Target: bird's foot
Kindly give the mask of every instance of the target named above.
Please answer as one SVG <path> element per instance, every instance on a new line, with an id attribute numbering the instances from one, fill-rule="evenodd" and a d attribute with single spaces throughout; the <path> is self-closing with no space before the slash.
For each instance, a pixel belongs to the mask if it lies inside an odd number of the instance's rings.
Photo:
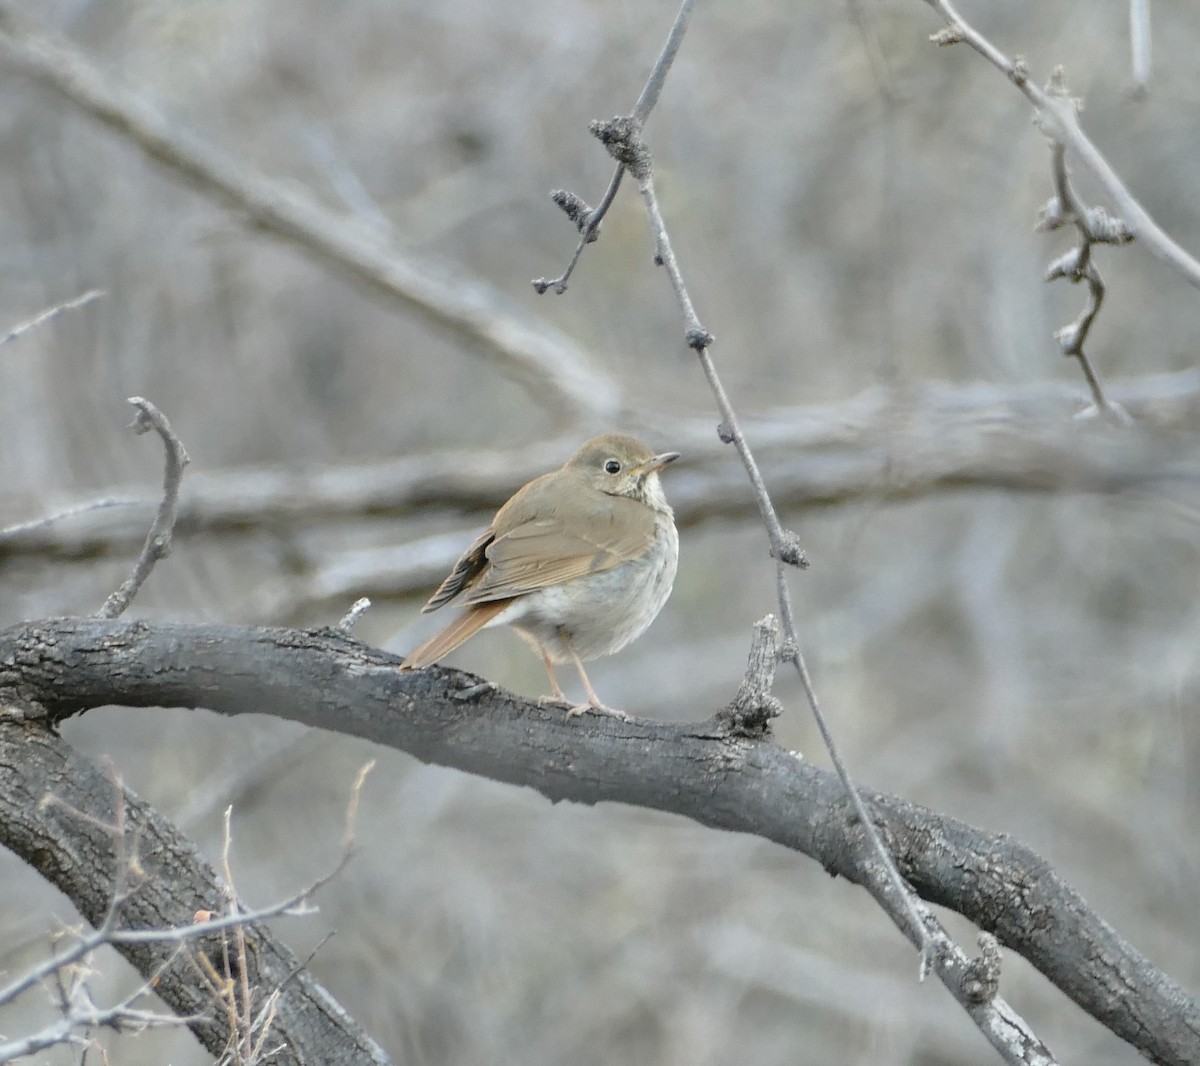
<path id="1" fill-rule="evenodd" d="M 566 718 L 573 718 L 588 712 L 613 717 L 621 721 L 627 722 L 631 720 L 630 716 L 624 711 L 606 706 L 598 700 L 589 700 L 588 702 L 570 707 L 566 713 Z"/>

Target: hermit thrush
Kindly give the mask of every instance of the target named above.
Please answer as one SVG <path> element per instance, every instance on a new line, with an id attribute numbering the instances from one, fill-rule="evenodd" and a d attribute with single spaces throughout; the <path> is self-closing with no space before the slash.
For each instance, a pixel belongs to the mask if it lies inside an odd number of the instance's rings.
<path id="1" fill-rule="evenodd" d="M 554 672 L 554 663 L 573 662 L 588 694 L 588 703 L 572 708 L 570 715 L 590 709 L 626 717 L 600 702 L 581 663 L 614 653 L 642 634 L 658 614 L 670 594 L 677 568 L 678 540 L 672 512 L 660 486 L 658 471 L 679 457 L 677 452 L 656 453 L 629 435 L 607 434 L 585 442 L 563 467 L 523 485 L 497 513 L 490 526 L 470 546 L 423 608 L 428 613 L 456 598 L 466 609 L 453 621 L 409 655 L 401 669 L 414 670 L 435 663 L 486 626 L 510 624 L 543 657 L 555 699 L 565 699 Z"/>

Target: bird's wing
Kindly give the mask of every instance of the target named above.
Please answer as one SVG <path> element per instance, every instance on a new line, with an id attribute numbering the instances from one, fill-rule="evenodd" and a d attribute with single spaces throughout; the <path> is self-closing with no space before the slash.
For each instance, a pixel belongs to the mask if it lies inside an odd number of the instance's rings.
<path id="1" fill-rule="evenodd" d="M 491 543 L 495 535 L 493 527 L 489 526 L 459 558 L 449 574 L 422 608 L 422 612 L 427 613 L 435 610 L 450 601 L 475 580 L 487 565 L 486 550 Z"/>
<path id="2" fill-rule="evenodd" d="M 473 604 L 513 597 L 614 568 L 644 555 L 655 534 L 653 510 L 634 500 L 596 493 L 583 508 L 572 509 L 571 513 L 540 505 L 545 501 L 531 500 L 519 511 L 497 514 L 494 539 L 484 548 L 487 564 L 463 597 L 462 603 Z"/>

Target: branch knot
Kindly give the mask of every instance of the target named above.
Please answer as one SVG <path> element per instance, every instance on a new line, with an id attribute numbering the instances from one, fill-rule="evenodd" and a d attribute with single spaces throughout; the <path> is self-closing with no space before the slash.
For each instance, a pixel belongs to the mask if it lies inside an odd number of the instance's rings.
<path id="1" fill-rule="evenodd" d="M 959 27 L 952 25 L 948 25 L 934 33 L 930 34 L 929 39 L 932 43 L 939 47 L 944 47 L 963 42 L 964 37 Z"/>
<path id="2" fill-rule="evenodd" d="M 771 552 L 772 556 L 787 565 L 795 566 L 800 569 L 807 569 L 809 564 L 801 545 L 800 536 L 793 530 L 781 530 L 781 538 L 778 544 L 772 545 Z"/>
<path id="3" fill-rule="evenodd" d="M 592 223 L 593 210 L 589 204 L 576 194 L 568 190 L 558 189 L 550 194 L 551 199 L 567 216 L 575 225 L 578 231 L 585 235 L 586 243 L 592 243 L 599 238 L 600 222 Z"/>
<path id="4" fill-rule="evenodd" d="M 641 123 L 631 116 L 618 116 L 606 121 L 594 120 L 589 123 L 589 130 L 606 148 L 612 158 L 628 169 L 636 181 L 643 182 L 649 177 L 651 170 L 651 154 L 641 138 Z"/>
<path id="5" fill-rule="evenodd" d="M 752 738 L 760 738 L 770 734 L 770 721 L 782 713 L 782 703 L 770 693 L 778 661 L 778 626 L 774 615 L 769 614 L 754 624 L 752 642 L 746 670 L 732 702 L 714 716 L 724 734 Z"/>
<path id="6" fill-rule="evenodd" d="M 990 933 L 980 932 L 977 942 L 981 950 L 980 955 L 971 961 L 965 970 L 962 983 L 963 992 L 971 1003 L 982 1004 L 991 1002 L 998 994 L 1001 968 L 1001 955 L 997 938 Z"/>

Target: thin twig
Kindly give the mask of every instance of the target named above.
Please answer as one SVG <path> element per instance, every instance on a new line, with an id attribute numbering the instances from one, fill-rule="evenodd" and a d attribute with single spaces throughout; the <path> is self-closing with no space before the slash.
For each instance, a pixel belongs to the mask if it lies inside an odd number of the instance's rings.
<path id="1" fill-rule="evenodd" d="M 163 928 L 135 929 L 116 928 L 122 909 L 129 895 L 127 886 L 136 860 L 124 855 L 125 827 L 126 823 L 123 785 L 114 770 L 115 807 L 113 824 L 103 826 L 114 838 L 116 872 L 112 900 L 100 925 L 65 951 L 32 968 L 0 991 L 0 1006 L 7 1005 L 32 988 L 82 960 L 104 945 L 175 943 L 180 945 L 215 933 L 238 930 L 278 917 L 304 917 L 316 912 L 308 902 L 317 891 L 338 876 L 353 857 L 357 811 L 365 778 L 374 765 L 372 759 L 360 769 L 352 786 L 338 860 L 327 873 L 317 878 L 301 891 L 269 906 L 253 909 L 242 908 L 232 896 L 226 913 L 218 917 L 206 917 L 188 924 Z M 226 884 L 232 888 L 227 842 L 224 858 Z M 81 817 L 87 817 L 66 804 L 57 805 Z M 226 840 L 232 835 L 226 813 Z"/>
<path id="2" fill-rule="evenodd" d="M 250 1043 L 253 1023 L 252 995 L 243 924 L 239 922 L 233 929 L 235 950 L 237 954 L 236 971 L 230 966 L 228 938 L 222 938 L 223 974 L 233 977 L 236 972 L 236 981 L 223 986 L 227 994 L 232 1033 L 231 1046 L 241 1049 Z M 223 910 L 227 917 L 241 917 L 242 909 L 237 893 L 231 858 L 233 809 L 231 805 L 225 808 L 223 819 L 223 844 L 221 862 L 224 877 L 223 894 L 225 898 Z M 241 1004 L 238 1003 L 237 991 L 241 992 Z"/>
<path id="3" fill-rule="evenodd" d="M 351 607 L 338 623 L 336 628 L 345 633 L 349 633 L 359 618 L 371 605 L 371 600 L 366 597 L 361 597 L 353 603 Z"/>
<path id="4" fill-rule="evenodd" d="M 347 805 L 341 845 L 344 854 L 348 855 L 352 853 L 357 837 L 357 819 L 361 796 L 367 777 L 376 765 L 376 760 L 370 759 L 360 767 L 355 779 Z"/>
<path id="5" fill-rule="evenodd" d="M 93 289 L 74 299 L 55 305 L 24 322 L 19 324 L 0 337 L 0 347 L 18 339 L 25 334 L 43 324 L 54 319 L 64 312 L 83 307 L 103 297 L 105 293 L 101 290 Z"/>
<path id="6" fill-rule="evenodd" d="M 303 916 L 315 912 L 306 902 L 312 894 L 339 874 L 352 857 L 357 809 L 364 780 L 374 763 L 370 761 L 357 774 L 348 806 L 339 860 L 330 872 L 314 881 L 300 893 L 271 906 L 253 910 L 243 909 L 236 899 L 229 856 L 231 836 L 230 811 L 226 812 L 223 864 L 227 889 L 226 912 L 222 917 L 201 919 L 187 925 L 160 929 L 116 929 L 116 924 L 127 892 L 124 888 L 134 861 L 122 857 L 120 848 L 125 836 L 124 792 L 119 777 L 114 780 L 120 802 L 110 829 L 117 846 L 117 878 L 111 904 L 100 926 L 65 952 L 30 970 L 0 993 L 0 1005 L 7 1004 L 36 985 L 71 971 L 103 945 L 174 942 L 180 945 L 219 932 L 233 931 L 237 939 L 237 983 L 224 985 L 227 996 L 238 992 L 242 1000 L 240 1013 L 231 1029 L 250 1052 L 236 1061 L 256 1062 L 252 1049 L 261 1047 L 277 1011 L 279 988 L 275 989 L 255 1014 L 252 1008 L 247 948 L 244 932 L 247 926 L 281 916 Z M 0 1046 L 0 1064 L 63 1043 L 86 1043 L 75 1031 L 85 1028 L 108 1027 L 123 1032 L 168 1025 L 190 1025 L 202 1016 L 161 1015 L 132 1008 L 138 999 L 152 992 L 159 976 L 169 967 L 173 957 L 164 960 L 154 975 L 118 1004 L 106 1009 L 97 1008 L 74 976 L 61 993 L 64 1009 L 64 1018 L 34 1034 Z"/>
<path id="7" fill-rule="evenodd" d="M 127 893 L 122 892 L 119 885 L 114 888 L 113 900 L 101 924 L 65 951 L 33 967 L 0 991 L 0 1006 L 7 1005 L 63 968 L 73 964 L 105 945 L 183 943 L 217 933 L 281 917 L 306 917 L 316 912 L 308 903 L 312 895 L 339 875 L 353 857 L 353 848 L 344 842 L 338 861 L 329 872 L 313 881 L 301 891 L 276 903 L 257 909 L 239 909 L 233 913 L 166 928 L 122 929 L 115 928 Z M 128 874 L 127 864 L 117 869 Z"/>
<path id="8" fill-rule="evenodd" d="M 555 279 L 537 278 L 531 282 L 536 292 L 543 294 L 552 288 L 558 296 L 563 294 L 586 245 L 598 239 L 600 224 L 614 200 L 627 168 L 625 163 L 619 161 L 601 203 L 593 210 L 588 210 L 586 203 L 573 194 L 559 190 L 551 194 L 552 198 L 576 223 L 581 235 L 571 259 L 562 274 Z M 640 132 L 657 102 L 689 23 L 694 0 L 683 0 L 664 46 L 658 56 L 629 118 Z"/>
<path id="9" fill-rule="evenodd" d="M 552 288 L 558 296 L 564 293 L 586 245 L 597 240 L 600 232 L 600 225 L 612 204 L 623 179 L 625 168 L 623 164 L 618 164 L 600 204 L 593 210 L 577 195 L 565 190 L 555 190 L 550 197 L 575 223 L 581 235 L 576 248 L 565 270 L 555 279 L 538 278 L 531 281 L 535 291 L 540 295 Z"/>
<path id="10" fill-rule="evenodd" d="M 1045 280 L 1066 278 L 1074 283 L 1087 282 L 1089 293 L 1088 303 L 1075 320 L 1055 332 L 1061 354 L 1078 359 L 1092 395 L 1094 410 L 1115 424 L 1128 425 L 1133 421 L 1125 410 L 1107 398 L 1084 348 L 1085 341 L 1104 300 L 1105 285 L 1092 253 L 1093 245 L 1099 243 L 1123 244 L 1133 240 L 1129 230 L 1120 219 L 1112 218 L 1101 208 L 1088 209 L 1078 196 L 1069 179 L 1065 157 L 1065 147 L 1059 141 L 1051 141 L 1052 169 L 1055 194 L 1041 210 L 1037 229 L 1050 231 L 1071 223 L 1077 229 L 1080 243 L 1049 265 Z M 1060 69 L 1055 76 L 1062 95 L 1066 92 Z"/>
<path id="11" fill-rule="evenodd" d="M 657 58 L 632 112 L 632 118 L 642 127 L 657 103 L 666 79 L 686 32 L 695 0 L 683 0 L 665 43 Z"/>
<path id="12" fill-rule="evenodd" d="M 1200 263 L 1163 231 L 1146 210 L 1131 194 L 1107 161 L 1082 130 L 1073 101 L 1053 96 L 1035 84 L 1024 61 L 1010 59 L 962 18 L 949 0 L 925 0 L 949 25 L 930 37 L 938 46 L 965 42 L 1001 71 L 1025 96 L 1035 110 L 1038 124 L 1053 139 L 1066 145 L 1101 184 L 1132 233 L 1158 258 L 1166 263 L 1192 285 L 1200 288 Z"/>
<path id="13" fill-rule="evenodd" d="M 872 848 L 876 852 L 891 892 L 895 894 L 906 920 L 900 926 L 922 953 L 922 976 L 930 964 L 931 942 L 915 901 L 883 843 L 850 776 L 820 706 L 800 645 L 784 566 L 808 566 L 795 532 L 784 530 L 756 462 L 708 350 L 714 339 L 699 319 L 679 267 L 655 193 L 652 176 L 648 171 L 639 183 L 655 244 L 656 260 L 666 269 L 684 317 L 685 341 L 696 353 L 722 417 L 721 439 L 734 445 L 752 484 L 760 512 L 766 526 L 771 554 L 776 560 L 776 582 L 785 645 L 784 656 L 794 664 L 813 715 L 831 759 Z M 879 884 L 876 898 L 889 890 Z M 888 909 L 895 920 L 899 912 Z"/>
<path id="14" fill-rule="evenodd" d="M 178 507 L 178 497 L 184 469 L 189 461 L 186 451 L 177 436 L 172 431 L 168 420 L 151 402 L 141 397 L 133 397 L 128 401 L 139 409 L 131 428 L 139 435 L 153 429 L 158 433 L 165 446 L 166 458 L 162 499 L 156 516 L 130 576 L 106 601 L 98 613 L 98 617 L 117 618 L 129 605 L 148 577 L 156 562 L 169 554 Z"/>
<path id="15" fill-rule="evenodd" d="M 1053 1058 L 1029 1027 L 999 998 L 983 1005 L 962 1001 L 960 965 L 964 955 L 930 911 L 904 882 L 843 762 L 823 714 L 800 648 L 785 570 L 786 565 L 807 566 L 797 535 L 784 529 L 709 353 L 713 338 L 696 313 L 671 244 L 654 189 L 650 153 L 641 140 L 641 125 L 630 118 L 592 124 L 592 129 L 615 159 L 624 164 L 638 181 L 655 244 L 655 261 L 665 267 L 683 314 L 686 344 L 696 352 L 723 419 L 718 433 L 723 441 L 734 444 L 750 479 L 767 530 L 771 553 L 776 559 L 777 588 L 785 645 L 782 656 L 795 666 L 814 717 L 857 820 L 870 846 L 861 857 L 864 882 L 886 913 L 920 950 L 922 980 L 931 967 L 960 1001 L 994 1047 L 1009 1063 L 1053 1063 Z M 667 47 L 677 49 L 679 41 L 674 29 Z"/>
<path id="16" fill-rule="evenodd" d="M 100 1008 L 95 1005 L 86 986 L 86 976 L 82 971 L 72 975 L 70 987 L 63 990 L 63 1016 L 37 1032 L 5 1044 L 0 1044 L 0 1063 L 11 1062 L 66 1043 L 87 1047 L 92 1041 L 76 1032 L 82 1029 L 109 1028 L 117 1032 L 139 1033 L 151 1028 L 182 1027 L 202 1019 L 199 1015 L 187 1017 L 137 1009 L 132 1004 L 154 992 L 152 981 L 145 981 L 133 992 L 112 1007 Z"/>
<path id="17" fill-rule="evenodd" d="M 783 566 L 789 564 L 803 567 L 807 565 L 796 534 L 784 530 L 751 450 L 739 425 L 737 416 L 707 350 L 715 339 L 701 322 L 689 294 L 658 203 L 647 154 L 640 144 L 640 132 L 630 124 L 623 131 L 625 143 L 609 143 L 609 150 L 643 158 L 645 170 L 638 184 L 647 213 L 655 247 L 655 261 L 665 267 L 683 315 L 686 344 L 696 352 L 722 417 L 721 440 L 735 445 L 751 483 L 767 530 L 771 554 L 777 561 L 777 580 L 785 646 L 784 656 L 795 664 L 830 755 L 861 822 L 901 898 L 908 903 L 909 936 L 914 936 L 924 955 L 928 944 L 921 919 L 913 906 L 908 891 L 882 843 L 849 776 L 821 712 L 800 649 Z"/>
<path id="18" fill-rule="evenodd" d="M 133 499 L 113 499 L 109 498 L 71 506 L 50 515 L 0 528 L 0 539 L 17 536 L 50 526 L 58 522 L 80 515 L 112 508 L 138 506 L 145 501 Z"/>

